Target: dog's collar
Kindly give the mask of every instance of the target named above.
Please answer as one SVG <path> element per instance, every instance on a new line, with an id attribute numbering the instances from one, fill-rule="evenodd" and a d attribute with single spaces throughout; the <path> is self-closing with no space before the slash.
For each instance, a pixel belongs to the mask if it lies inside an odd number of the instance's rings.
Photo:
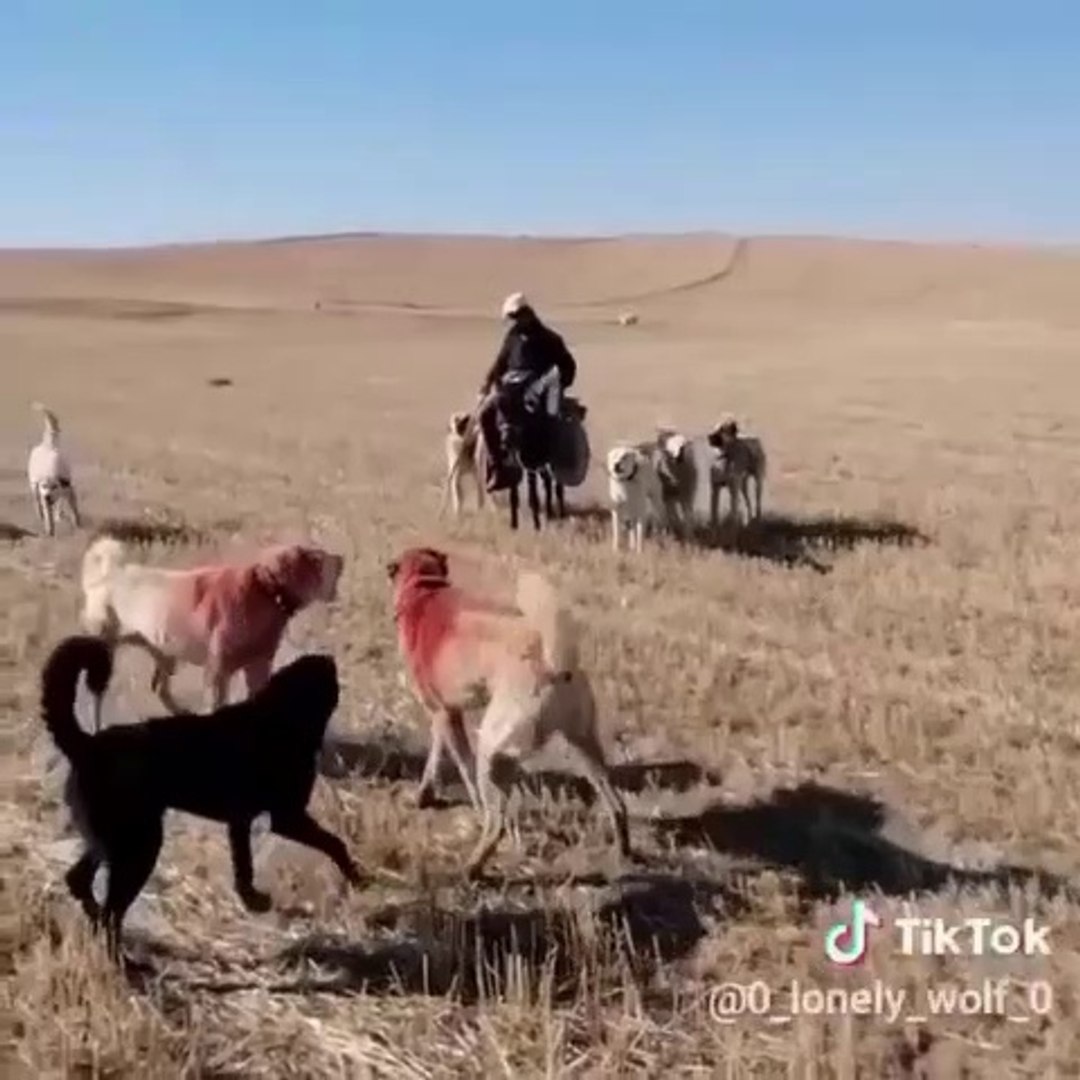
<path id="1" fill-rule="evenodd" d="M 276 584 L 270 585 L 264 583 L 263 587 L 265 592 L 286 618 L 290 618 L 294 615 L 303 607 L 303 603 L 293 594 L 288 590 Z"/>

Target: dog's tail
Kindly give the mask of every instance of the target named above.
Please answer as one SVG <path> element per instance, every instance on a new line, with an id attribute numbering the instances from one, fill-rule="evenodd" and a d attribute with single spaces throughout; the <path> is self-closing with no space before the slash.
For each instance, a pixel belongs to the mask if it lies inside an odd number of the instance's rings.
<path id="1" fill-rule="evenodd" d="M 75 715 L 74 705 L 79 677 L 85 672 L 88 688 L 99 701 L 108 686 L 112 671 L 112 654 L 107 644 L 96 637 L 77 635 L 63 639 L 54 649 L 45 663 L 41 678 L 42 697 L 41 702 L 43 720 L 57 747 L 77 771 L 94 737 L 81 728 Z"/>
<path id="2" fill-rule="evenodd" d="M 527 571 L 518 576 L 516 603 L 527 621 L 540 634 L 545 664 L 554 677 L 566 677 L 577 669 L 579 661 L 579 633 L 576 623 L 567 607 L 561 601 L 553 585 L 539 573 Z"/>
<path id="3" fill-rule="evenodd" d="M 43 442 L 54 447 L 59 445 L 60 433 L 60 426 L 56 414 L 40 402 L 33 402 L 33 409 L 41 414 L 43 419 Z"/>

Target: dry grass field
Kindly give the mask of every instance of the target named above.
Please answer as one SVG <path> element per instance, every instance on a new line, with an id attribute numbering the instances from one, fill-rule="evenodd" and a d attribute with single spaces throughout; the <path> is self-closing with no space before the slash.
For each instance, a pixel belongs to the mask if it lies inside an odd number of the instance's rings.
<path id="1" fill-rule="evenodd" d="M 1077 253 L 726 237 L 564 241 L 351 237 L 136 251 L 0 254 L 0 712 L 4 727 L 3 989 L 12 1073 L 36 1077 L 887 1076 L 1080 1076 L 1080 901 L 1065 882 L 1080 881 L 1080 260 Z M 38 668 L 49 647 L 76 627 L 78 565 L 88 534 L 37 538 L 24 477 L 26 451 L 39 437 L 33 399 L 58 412 L 90 527 L 118 521 L 149 562 L 182 563 L 272 538 L 310 536 L 347 556 L 340 601 L 295 620 L 284 651 L 332 650 L 345 686 L 314 799 L 317 815 L 342 834 L 374 884 L 346 895 L 323 858 L 264 835 L 257 845 L 257 878 L 276 899 L 271 914 L 247 915 L 233 894 L 223 829 L 175 815 L 157 871 L 127 923 L 138 975 L 112 971 L 59 880 L 74 847 L 57 804 L 57 772 L 37 714 Z M 531 766 L 512 829 L 482 885 L 461 879 L 478 823 L 453 784 L 445 809 L 416 810 L 415 789 L 428 733 L 397 654 L 383 564 L 399 547 L 420 541 L 446 547 L 458 578 L 478 588 L 505 589 L 517 564 L 544 566 L 580 613 L 607 741 L 645 865 L 617 867 L 605 820 L 582 796 L 555 748 Z M 502 512 L 438 518 L 445 418 L 469 403 L 502 332 L 495 317 L 502 294 L 523 287 L 576 350 L 595 461 L 570 521 L 512 535 Z M 764 438 L 771 460 L 762 525 L 717 547 L 650 542 L 642 558 L 610 552 L 600 460 L 613 439 L 647 437 L 660 420 L 698 435 L 724 411 Z M 920 916 L 1032 918 L 1051 927 L 1050 957 L 906 957 L 890 924 L 909 904 Z M 723 983 L 763 983 L 783 1015 L 791 983 L 832 991 L 883 985 L 909 995 L 902 1016 L 814 1015 L 812 997 L 789 1019 L 747 1015 L 722 1024 L 709 996 Z M 841 970 L 823 955 L 823 931 L 848 913 L 855 893 L 883 917 L 862 965 Z M 122 655 L 108 709 L 113 722 L 156 709 L 143 656 Z M 932 1016 L 926 994 L 1009 977 L 1006 1007 Z M 180 681 L 186 700 L 199 702 L 197 672 Z"/>

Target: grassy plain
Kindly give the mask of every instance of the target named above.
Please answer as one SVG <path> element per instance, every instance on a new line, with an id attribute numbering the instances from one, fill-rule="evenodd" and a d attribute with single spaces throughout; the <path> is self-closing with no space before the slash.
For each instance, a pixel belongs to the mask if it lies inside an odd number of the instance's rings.
<path id="1" fill-rule="evenodd" d="M 32 1076 L 977 1076 L 1077 1076 L 1080 1059 L 1080 903 L 1046 876 L 1080 877 L 1080 307 L 1080 255 L 1065 252 L 722 237 L 557 241 L 358 236 L 140 251 L 0 253 L 0 701 L 10 796 L 3 806 L 4 973 L 14 1064 Z M 148 561 L 182 563 L 275 537 L 311 536 L 348 556 L 340 603 L 296 619 L 285 652 L 329 648 L 340 662 L 345 689 L 315 806 L 377 882 L 347 896 L 320 857 L 263 837 L 256 874 L 277 901 L 270 915 L 248 916 L 233 896 L 222 830 L 176 816 L 157 872 L 130 920 L 130 946 L 154 971 L 134 987 L 107 966 L 58 880 L 70 854 L 37 711 L 37 671 L 48 648 L 76 626 L 78 565 L 87 535 L 37 538 L 24 479 L 26 450 L 38 437 L 33 399 L 58 411 L 88 518 L 124 522 Z M 427 732 L 397 656 L 382 564 L 397 548 L 418 541 L 446 546 L 463 582 L 499 590 L 523 561 L 546 567 L 582 618 L 607 740 L 649 867 L 618 876 L 602 815 L 570 791 L 553 750 L 484 886 L 466 886 L 458 873 L 477 829 L 467 805 L 418 812 L 413 800 Z M 570 496 L 581 513 L 544 533 L 510 533 L 503 514 L 470 510 L 457 522 L 437 517 L 446 415 L 467 406 L 497 344 L 500 297 L 523 287 L 575 348 L 594 452 L 593 476 Z M 770 457 L 765 523 L 731 550 L 653 543 L 641 559 L 610 552 L 599 461 L 613 439 L 646 437 L 659 420 L 698 435 L 724 411 L 764 438 Z M 890 926 L 871 932 L 868 959 L 852 971 L 831 967 L 821 951 L 824 928 L 848 913 L 853 892 L 883 915 L 1033 917 L 1052 926 L 1050 958 L 905 957 Z M 717 1022 L 709 997 L 722 983 L 762 983 L 783 1015 L 792 981 L 825 990 L 882 984 L 909 994 L 903 1016 L 799 1015 Z M 926 992 L 1012 976 L 1004 1015 L 929 1015 Z M 154 708 L 144 659 L 123 657 L 109 708 L 114 721 Z M 1024 979 L 1053 990 L 1047 1016 L 1033 1015 Z M 198 702 L 197 674 L 186 672 L 183 693 Z"/>

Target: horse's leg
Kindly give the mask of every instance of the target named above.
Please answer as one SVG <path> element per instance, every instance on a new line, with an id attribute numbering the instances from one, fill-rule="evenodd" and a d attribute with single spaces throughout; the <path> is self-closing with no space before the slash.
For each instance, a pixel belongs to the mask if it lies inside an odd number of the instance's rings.
<path id="1" fill-rule="evenodd" d="M 550 468 L 545 468 L 543 474 L 543 478 L 545 502 L 545 516 L 549 521 L 553 519 L 554 515 L 554 505 L 553 496 L 554 480 Z"/>
<path id="2" fill-rule="evenodd" d="M 539 531 L 541 527 L 541 512 L 538 488 L 537 483 L 537 472 L 530 469 L 527 473 L 527 488 L 529 507 L 531 512 L 535 531 Z"/>
<path id="3" fill-rule="evenodd" d="M 512 530 L 517 530 L 519 526 L 520 499 L 519 484 L 515 484 L 508 489 L 508 498 L 510 510 L 510 522 Z"/>
<path id="4" fill-rule="evenodd" d="M 557 503 L 558 515 L 560 519 L 565 519 L 567 515 L 565 497 L 565 490 L 564 486 L 561 482 L 555 481 L 555 490 Z"/>

